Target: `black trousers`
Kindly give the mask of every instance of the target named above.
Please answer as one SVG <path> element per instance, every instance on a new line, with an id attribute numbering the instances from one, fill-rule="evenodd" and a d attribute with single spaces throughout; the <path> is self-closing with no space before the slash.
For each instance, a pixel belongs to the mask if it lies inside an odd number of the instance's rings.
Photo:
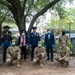
<path id="1" fill-rule="evenodd" d="M 31 61 L 33 61 L 34 55 L 34 49 L 38 46 L 32 46 L 31 49 L 32 47 L 31 54 Z"/>
<path id="2" fill-rule="evenodd" d="M 54 57 L 53 52 L 53 47 L 49 47 L 51 46 L 47 47 L 46 48 L 48 60 L 50 60 L 50 58 L 52 62 Z"/>
<path id="3" fill-rule="evenodd" d="M 21 49 L 21 60 L 23 57 L 24 54 L 24 61 L 26 59 L 27 51 L 26 50 L 26 46 L 22 46 Z"/>

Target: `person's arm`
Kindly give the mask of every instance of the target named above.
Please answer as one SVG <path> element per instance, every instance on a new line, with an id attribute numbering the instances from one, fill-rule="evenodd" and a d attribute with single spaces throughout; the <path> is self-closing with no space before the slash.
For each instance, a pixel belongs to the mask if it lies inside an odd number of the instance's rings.
<path id="1" fill-rule="evenodd" d="M 46 47 L 46 39 L 47 39 L 45 34 L 44 44 Z"/>
<path id="2" fill-rule="evenodd" d="M 43 51 L 42 49 L 42 57 L 45 58 L 47 56 L 46 51 L 47 50 L 43 47 L 42 46 Z"/>
<path id="3" fill-rule="evenodd" d="M 18 37 L 18 44 L 20 47 L 20 37 Z"/>
<path id="4" fill-rule="evenodd" d="M 1 36 L 1 39 L 3 39 L 5 31 L 4 30 Z"/>
<path id="5" fill-rule="evenodd" d="M 26 35 L 26 44 L 28 44 L 28 37 Z"/>
<path id="6" fill-rule="evenodd" d="M 40 36 L 38 32 L 38 41 L 40 41 Z"/>
<path id="7" fill-rule="evenodd" d="M 17 47 L 17 54 L 21 54 L 21 50 L 20 47 Z"/>
<path id="8" fill-rule="evenodd" d="M 32 39 L 31 34 L 30 32 L 29 41 L 30 46 L 32 43 Z"/>
<path id="9" fill-rule="evenodd" d="M 70 46 L 71 42 L 69 37 L 66 35 L 67 39 L 67 43 L 69 47 Z"/>
<path id="10" fill-rule="evenodd" d="M 34 57 L 36 57 L 37 51 L 37 46 L 34 50 Z"/>
<path id="11" fill-rule="evenodd" d="M 61 44 L 61 36 L 59 36 L 58 43 L 60 47 Z"/>
<path id="12" fill-rule="evenodd" d="M 11 37 L 10 40 L 14 39 L 13 38 L 11 31 L 9 31 L 10 37 Z"/>
<path id="13" fill-rule="evenodd" d="M 55 41 L 54 34 L 52 34 L 53 36 L 53 45 L 55 45 Z"/>
<path id="14" fill-rule="evenodd" d="M 62 59 L 66 59 L 65 58 L 70 56 L 70 50 L 67 46 L 66 54 L 63 58 L 62 56 Z"/>

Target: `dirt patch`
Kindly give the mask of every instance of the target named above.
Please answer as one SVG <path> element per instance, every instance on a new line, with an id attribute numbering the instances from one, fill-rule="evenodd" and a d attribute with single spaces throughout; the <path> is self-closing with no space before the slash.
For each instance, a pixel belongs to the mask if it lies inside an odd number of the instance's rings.
<path id="1" fill-rule="evenodd" d="M 34 62 L 30 61 L 30 59 L 27 60 L 27 62 L 25 62 L 22 60 L 21 64 L 21 68 L 17 68 L 16 65 L 16 64 L 15 62 L 12 66 L 8 66 L 7 64 L 0 63 L 0 75 L 75 75 L 75 58 L 71 58 L 70 63 L 69 61 L 69 66 L 67 69 L 65 66 L 61 66 L 61 65 L 57 63 L 59 62 L 54 61 L 56 62 L 46 61 L 45 60 L 44 66 L 42 69 L 41 67 L 37 65 L 37 66 L 32 63 Z"/>

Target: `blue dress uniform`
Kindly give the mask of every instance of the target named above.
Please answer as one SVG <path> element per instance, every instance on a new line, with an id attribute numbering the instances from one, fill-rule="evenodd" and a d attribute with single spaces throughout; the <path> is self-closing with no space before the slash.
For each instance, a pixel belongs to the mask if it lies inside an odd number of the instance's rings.
<path id="1" fill-rule="evenodd" d="M 12 39 L 11 35 L 12 35 L 10 31 L 3 31 L 2 35 L 3 37 L 2 36 L 3 44 L 3 62 L 6 62 L 6 53 L 7 49 L 10 45 L 10 43 Z M 2 28 L 11 28 L 9 26 L 5 26 Z"/>
<path id="2" fill-rule="evenodd" d="M 31 52 L 31 62 L 33 60 L 34 56 L 34 50 L 38 45 L 38 41 L 40 41 L 40 38 L 39 33 L 35 32 L 31 32 L 33 33 L 30 33 L 29 43 L 32 49 Z M 35 29 L 36 29 L 36 27 L 32 28 Z"/>
<path id="3" fill-rule="evenodd" d="M 49 54 L 51 51 L 51 61 L 53 61 L 53 47 L 55 43 L 54 34 L 52 33 L 47 33 L 45 36 L 45 43 L 47 54 L 48 59 L 46 60 L 50 60 L 50 54 Z M 49 51 L 49 49 L 50 49 L 50 50 Z"/>

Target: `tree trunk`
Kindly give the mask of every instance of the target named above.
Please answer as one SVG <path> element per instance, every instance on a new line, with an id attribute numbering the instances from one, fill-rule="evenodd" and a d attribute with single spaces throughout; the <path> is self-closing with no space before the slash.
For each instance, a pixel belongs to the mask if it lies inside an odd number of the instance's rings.
<path id="1" fill-rule="evenodd" d="M 0 46 L 2 43 L 1 35 L 2 33 L 2 25 L 3 21 L 7 18 L 6 17 L 5 15 L 4 17 L 0 22 Z"/>
<path id="2" fill-rule="evenodd" d="M 1 35 L 2 31 L 2 24 L 0 24 L 0 46 L 2 43 Z"/>

